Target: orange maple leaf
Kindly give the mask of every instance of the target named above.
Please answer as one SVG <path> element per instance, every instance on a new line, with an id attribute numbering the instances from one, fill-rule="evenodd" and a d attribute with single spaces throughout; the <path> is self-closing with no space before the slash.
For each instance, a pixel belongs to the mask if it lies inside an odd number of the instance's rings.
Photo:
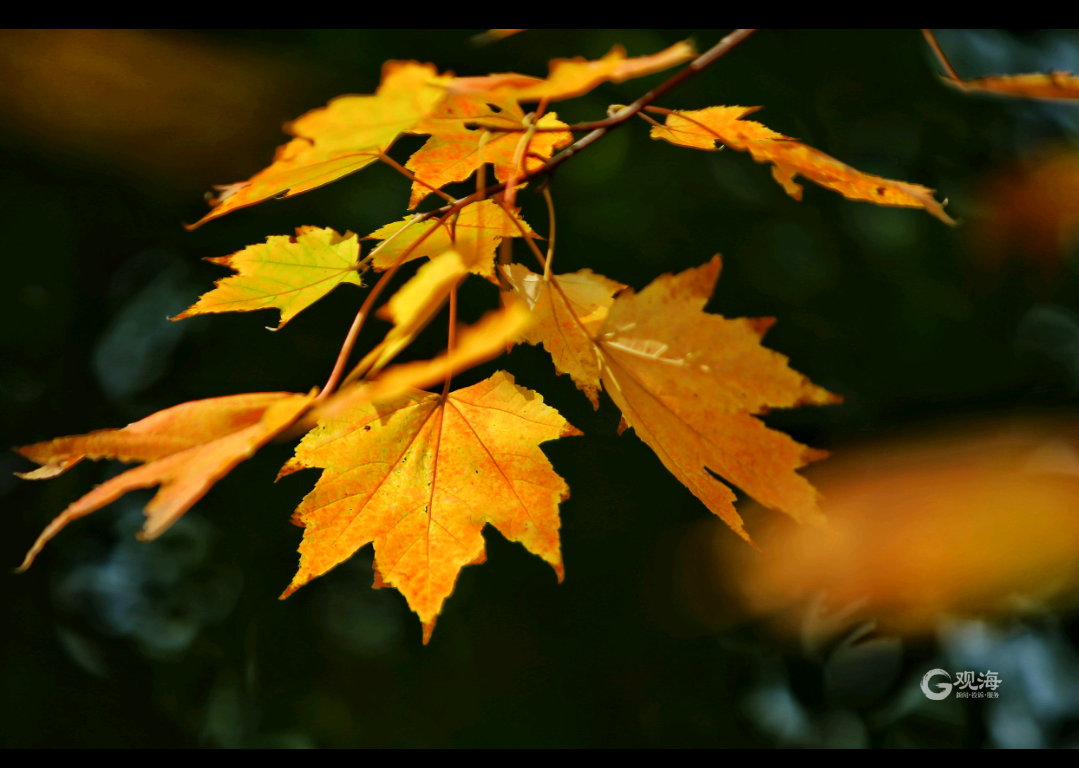
<path id="1" fill-rule="evenodd" d="M 489 94 L 478 94 L 462 93 L 448 90 L 446 97 L 437 107 L 430 116 L 421 121 L 414 130 L 415 133 L 439 134 L 448 128 L 459 128 L 469 125 L 509 129 L 518 129 L 526 114 L 514 98 Z"/>
<path id="2" fill-rule="evenodd" d="M 492 163 L 497 180 L 504 183 L 514 176 L 514 163 L 517 147 L 528 127 L 507 108 L 498 113 L 490 109 L 487 101 L 471 95 L 454 95 L 447 98 L 444 114 L 424 122 L 419 129 L 432 135 L 425 144 L 410 157 L 405 167 L 415 174 L 409 205 L 412 209 L 431 193 L 431 187 L 440 188 L 447 184 L 466 180 L 484 163 Z M 568 131 L 547 131 L 535 132 L 528 143 L 528 152 L 517 175 L 536 171 L 559 149 L 573 142 L 573 136 Z M 566 126 L 553 112 L 544 115 L 537 123 L 538 128 L 557 128 Z M 514 129 L 485 132 L 483 125 Z"/>
<path id="3" fill-rule="evenodd" d="M 681 146 L 707 150 L 714 149 L 718 141 L 739 151 L 748 151 L 758 163 L 773 163 L 772 176 L 792 198 L 800 201 L 803 189 L 793 178 L 800 175 L 824 187 L 838 192 L 848 199 L 871 202 L 879 205 L 920 208 L 948 224 L 956 224 L 944 211 L 942 204 L 933 198 L 933 190 L 920 185 L 889 179 L 861 172 L 822 152 L 776 132 L 759 123 L 741 119 L 760 107 L 718 106 L 694 111 L 678 111 L 667 114 L 665 125 L 652 127 L 651 136 Z"/>
<path id="4" fill-rule="evenodd" d="M 623 413 L 622 430 L 631 426 L 659 457 L 665 466 L 742 538 L 751 541 L 734 506 L 735 493 L 709 475 L 709 470 L 734 484 L 761 503 L 803 521 L 821 521 L 813 487 L 795 471 L 826 454 L 803 446 L 784 434 L 769 429 L 755 417 L 770 409 L 839 402 L 838 398 L 789 368 L 785 357 L 759 344 L 772 319 L 730 319 L 702 312 L 721 270 L 718 256 L 702 267 L 660 277 L 639 294 L 601 276 L 589 273 L 553 276 L 547 281 L 516 264 L 507 270 L 516 291 L 524 294 L 538 321 L 521 336 L 532 344 L 544 343 L 560 370 L 568 371 L 593 402 L 601 383 Z"/>
<path id="5" fill-rule="evenodd" d="M 664 50 L 648 56 L 627 58 L 625 49 L 618 45 L 599 60 L 591 61 L 578 57 L 571 59 L 555 59 L 550 62 L 548 78 L 544 80 L 514 73 L 493 74 L 489 76 L 454 78 L 449 85 L 450 91 L 462 93 L 488 94 L 513 98 L 519 101 L 562 100 L 581 96 L 605 82 L 619 82 L 661 71 L 689 60 L 696 55 L 693 45 L 684 41 L 675 44 Z"/>
<path id="6" fill-rule="evenodd" d="M 788 514 L 800 521 L 821 521 L 815 489 L 795 470 L 826 455 L 800 444 L 784 434 L 770 429 L 755 417 L 771 409 L 840 402 L 840 398 L 813 384 L 803 375 L 789 368 L 785 357 L 759 344 L 772 319 L 730 319 L 702 312 L 720 272 L 719 256 L 701 267 L 659 277 L 639 294 L 627 289 L 617 297 L 598 333 L 597 346 L 604 387 L 623 413 L 623 427 L 630 426 L 655 451 L 666 467 L 742 538 L 751 541 L 733 504 L 735 494 L 708 474 L 708 469 L 729 481 L 765 506 Z"/>
<path id="7" fill-rule="evenodd" d="M 514 292 L 531 309 L 535 322 L 520 339 L 534 345 L 543 345 L 551 356 L 558 373 L 568 373 L 578 388 L 582 390 L 597 409 L 599 405 L 600 367 L 594 348 L 594 340 L 614 300 L 615 295 L 627 286 L 586 269 L 576 273 L 559 275 L 552 281 L 530 271 L 521 264 L 509 264 L 504 269 L 507 279 Z"/>
<path id="8" fill-rule="evenodd" d="M 278 148 L 273 164 L 246 181 L 224 187 L 224 194 L 212 202 L 216 207 L 192 228 L 239 208 L 249 206 L 277 196 L 287 197 L 319 187 L 360 169 L 377 160 L 402 133 L 413 131 L 420 122 L 431 115 L 445 97 L 448 78 L 439 76 L 434 65 L 391 61 L 384 66 L 381 84 L 374 96 L 351 95 L 338 97 L 325 107 L 309 112 L 285 127 L 296 138 Z"/>
<path id="9" fill-rule="evenodd" d="M 296 511 L 293 520 L 304 528 L 299 571 L 282 598 L 352 556 L 359 548 L 374 542 L 377 586 L 392 585 L 401 591 L 423 624 L 425 644 L 462 567 L 486 559 L 482 528 L 490 522 L 506 537 L 546 560 L 562 579 L 563 567 L 559 541 L 558 503 L 568 497 L 568 487 L 538 447 L 541 442 L 579 433 L 536 393 L 516 385 L 511 375 L 500 371 L 479 384 L 442 396 L 417 390 L 377 404 L 360 402 L 321 424 L 304 438 L 294 456 L 281 470 L 281 476 L 309 467 L 324 468 L 323 475 Z"/>
<path id="10" fill-rule="evenodd" d="M 45 544 L 71 521 L 89 514 L 135 489 L 162 486 L 144 510 L 147 520 L 139 538 L 147 541 L 160 535 L 236 465 L 252 456 L 261 446 L 292 424 L 314 399 L 314 393 L 306 395 L 279 392 L 237 395 L 189 402 L 161 411 L 121 429 L 102 430 L 84 435 L 61 438 L 16 449 L 20 454 L 44 466 L 37 470 L 20 475 L 26 479 L 43 479 L 59 475 L 85 458 L 148 462 L 104 482 L 67 508 L 47 526 L 27 554 L 19 570 L 26 571 Z"/>

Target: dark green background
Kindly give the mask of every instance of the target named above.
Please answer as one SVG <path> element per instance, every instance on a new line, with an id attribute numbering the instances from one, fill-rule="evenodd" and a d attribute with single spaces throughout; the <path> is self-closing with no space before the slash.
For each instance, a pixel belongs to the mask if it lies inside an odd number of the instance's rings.
<path id="1" fill-rule="evenodd" d="M 679 537 L 709 513 L 632 433 L 617 437 L 618 411 L 607 398 L 596 413 L 540 349 L 523 347 L 458 378 L 465 386 L 504 366 L 586 434 L 544 446 L 573 495 L 561 508 L 566 581 L 559 587 L 549 567 L 488 528 L 489 561 L 464 571 L 427 648 L 419 624 L 396 591 L 371 591 L 368 551 L 281 603 L 276 599 L 295 570 L 300 532 L 287 518 L 317 477 L 312 470 L 271 483 L 292 446 L 270 445 L 227 477 L 169 534 L 146 546 L 133 541 L 147 494 L 136 494 L 64 530 L 26 576 L 4 578 L 0 743 L 6 746 L 743 746 L 797 743 L 746 703 L 766 680 L 776 680 L 840 744 L 981 746 L 992 736 L 975 704 L 944 716 L 873 717 L 939 649 L 929 642 L 904 648 L 901 669 L 868 701 L 846 701 L 826 684 L 824 667 L 742 626 L 717 635 L 678 612 L 671 577 Z M 773 31 L 761 32 L 661 102 L 663 106 L 765 105 L 758 119 L 864 170 L 937 188 L 963 226 L 951 229 L 923 212 L 857 204 L 807 183 L 801 204 L 787 197 L 765 168 L 738 152 L 698 153 L 650 140 L 644 122 L 627 124 L 566 165 L 553 183 L 558 218 L 557 272 L 589 267 L 640 289 L 656 276 L 725 257 L 712 310 L 730 316 L 775 316 L 767 342 L 818 383 L 846 397 L 845 405 L 769 415 L 767 422 L 812 445 L 832 450 L 918 422 L 964 413 L 1068 410 L 1076 401 L 1079 280 L 1070 262 L 1052 279 L 1016 260 L 996 275 L 979 272 L 969 238 L 979 223 L 975 192 L 985 175 L 1043 147 L 1076 142 L 1079 107 L 966 96 L 944 86 L 918 31 Z M 102 138 L 58 137 L 9 109 L 0 130 L 0 205 L 4 274 L 0 304 L 0 433 L 9 446 L 123 424 L 184 400 L 251 391 L 304 390 L 323 383 L 362 293 L 346 285 L 273 335 L 273 311 L 166 322 L 225 272 L 202 261 L 307 223 L 366 233 L 405 214 L 409 184 L 380 166 L 305 195 L 237 212 L 190 233 L 180 226 L 204 215 L 203 191 L 248 176 L 270 160 L 281 123 L 343 92 L 372 93 L 383 60 L 416 58 L 465 75 L 509 70 L 543 75 L 552 56 L 600 56 L 618 41 L 640 56 L 690 36 L 706 49 L 727 31 L 534 30 L 477 50 L 467 40 L 477 30 L 146 33 L 193 57 L 242 57 L 243 77 L 222 64 L 205 83 L 217 96 L 170 107 L 175 113 L 221 109 L 214 141 L 181 122 L 173 135 Z M 86 462 L 59 479 L 31 484 L 9 477 L 29 464 L 9 453 L 0 460 L 5 531 L 0 561 L 14 567 L 47 520 L 119 466 Z M 963 74 L 1067 68 L 1076 55 L 1075 37 L 1055 33 L 986 31 L 941 36 Z M 599 89 L 556 110 L 569 121 L 598 119 L 609 103 L 627 103 L 664 78 L 660 75 Z M 150 68 L 124 123 L 134 135 L 163 99 L 150 75 L 183 80 L 187 68 L 182 56 Z M 473 280 L 463 291 L 462 315 L 470 322 L 498 303 L 491 286 Z M 405 357 L 429 357 L 445 345 L 438 320 Z M 526 190 L 521 198 L 527 220 L 545 232 L 542 200 Z M 1064 716 L 1046 731 L 1050 744 L 1068 740 L 1073 721 Z M 249 82 L 263 83 L 250 117 L 228 106 L 230 98 L 253 104 Z M 3 65 L 49 71 L 51 54 Z M 406 136 L 392 151 L 402 163 L 423 139 Z M 371 323 L 359 343 L 370 346 L 386 326 Z M 861 736 L 844 737 L 850 718 L 863 723 Z"/>

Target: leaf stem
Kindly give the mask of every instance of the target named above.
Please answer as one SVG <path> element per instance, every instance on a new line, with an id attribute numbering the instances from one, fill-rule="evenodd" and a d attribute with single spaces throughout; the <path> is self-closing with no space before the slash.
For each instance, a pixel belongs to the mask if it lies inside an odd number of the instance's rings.
<path id="1" fill-rule="evenodd" d="M 936 57 L 945 70 L 949 78 L 959 84 L 963 84 L 964 82 L 949 61 L 942 48 L 930 29 L 921 29 L 923 35 L 936 56 Z"/>
<path id="2" fill-rule="evenodd" d="M 538 126 L 539 121 L 545 110 L 547 103 L 545 98 L 534 113 L 526 116 L 527 129 L 519 141 L 513 157 L 511 175 L 507 183 L 504 198 L 510 208 L 514 207 L 519 178 L 527 173 L 524 168 L 525 159 L 527 155 L 529 146 Z"/>
<path id="3" fill-rule="evenodd" d="M 391 267 L 387 269 L 380 280 L 372 289 L 360 310 L 357 319 L 361 327 L 378 297 L 382 291 L 411 253 L 452 216 L 464 206 L 464 201 L 458 201 L 436 224 L 428 229 L 400 254 Z M 358 364 L 345 378 L 341 385 L 347 384 L 363 374 Z M 420 221 L 426 219 L 425 215 L 419 214 L 413 219 Z M 323 399 L 324 395 L 320 393 L 319 399 Z"/>
<path id="4" fill-rule="evenodd" d="M 379 153 L 379 159 L 383 162 L 398 171 L 412 182 L 417 183 L 427 188 L 451 204 L 456 202 L 455 198 L 425 181 L 416 177 L 414 173 L 402 166 L 390 157 L 384 153 Z"/>
<path id="5" fill-rule="evenodd" d="M 468 198 L 457 202 L 441 217 L 437 223 L 422 234 L 406 249 L 397 258 L 371 290 L 356 316 L 340 351 L 331 376 L 314 402 L 318 403 L 326 399 L 336 389 L 345 365 L 361 329 L 379 295 L 411 253 L 452 216 L 467 204 Z M 382 243 L 367 256 L 368 260 L 379 250 L 414 224 L 432 217 L 427 214 L 416 214 L 404 227 Z M 340 383 L 347 384 L 360 375 L 357 367 Z"/>
<path id="6" fill-rule="evenodd" d="M 451 290 L 449 298 L 449 323 L 447 349 L 446 355 L 449 355 L 454 350 L 457 319 L 457 288 L 455 285 Z M 449 392 L 452 377 L 452 367 L 447 372 L 442 394 L 443 401 L 447 396 Z"/>
<path id="7" fill-rule="evenodd" d="M 551 274 L 551 265 L 554 253 L 555 244 L 556 228 L 555 211 L 552 197 L 550 192 L 549 185 L 545 185 L 542 190 L 547 205 L 549 216 L 549 225 L 548 246 L 547 255 L 544 266 L 544 280 L 549 281 Z"/>
<path id="8" fill-rule="evenodd" d="M 348 358 L 354 346 L 365 319 L 365 310 L 368 306 L 366 301 L 355 317 L 336 360 L 335 365 L 327 382 L 314 402 L 318 402 L 329 396 L 337 386 Z M 373 249 L 360 263 L 361 267 L 370 262 L 379 251 L 420 220 L 420 215 L 415 215 L 400 229 Z"/>
<path id="9" fill-rule="evenodd" d="M 374 248 L 361 260 L 360 265 L 363 266 L 371 262 L 380 251 L 403 233 L 421 220 L 423 214 L 414 214 L 403 227 L 381 242 Z"/>
<path id="10" fill-rule="evenodd" d="M 543 100 L 536 111 L 526 116 L 524 120 L 528 127 L 520 139 L 515 150 L 511 168 L 511 174 L 507 182 L 502 198 L 505 203 L 503 207 L 512 210 L 515 204 L 518 185 L 518 180 L 522 175 L 523 167 L 530 143 L 536 131 L 537 124 L 547 104 L 547 100 Z M 500 266 L 512 262 L 512 239 L 504 237 L 500 244 L 497 261 Z M 499 283 L 504 287 L 502 279 Z"/>
<path id="11" fill-rule="evenodd" d="M 663 125 L 649 116 L 643 112 L 637 113 L 637 116 L 654 126 L 663 127 Z M 655 107 L 646 107 L 646 109 L 651 110 L 656 109 Z"/>
<path id="12" fill-rule="evenodd" d="M 516 226 L 537 260 L 543 266 L 546 262 L 546 258 L 534 243 L 533 238 L 533 233 L 527 231 L 512 213 L 510 208 L 502 201 L 496 201 Z"/>
<path id="13" fill-rule="evenodd" d="M 570 311 L 570 315 L 583 334 L 589 339 L 593 338 L 581 322 L 579 318 L 572 310 L 572 304 L 557 279 L 546 271 L 547 261 L 533 241 L 533 233 L 526 231 L 522 225 L 515 217 L 510 217 L 521 233 L 536 258 L 540 263 L 545 265 L 545 279 L 559 292 Z M 509 214 L 509 209 L 500 202 L 504 210 Z M 552 240 L 553 238 L 553 226 L 552 228 Z"/>
<path id="14" fill-rule="evenodd" d="M 491 135 L 489 131 L 485 130 L 482 134 L 479 141 L 477 153 L 479 160 L 476 175 L 476 193 L 479 202 L 483 200 L 486 188 L 486 163 L 484 159 L 484 155 L 485 147 Z"/>

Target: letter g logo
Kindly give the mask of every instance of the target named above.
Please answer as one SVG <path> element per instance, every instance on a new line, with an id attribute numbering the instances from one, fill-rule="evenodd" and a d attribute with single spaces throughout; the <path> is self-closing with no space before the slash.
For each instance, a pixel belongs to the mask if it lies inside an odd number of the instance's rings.
<path id="1" fill-rule="evenodd" d="M 946 670 L 940 669 L 933 669 L 925 674 L 921 682 L 921 689 L 927 698 L 934 700 L 943 700 L 951 693 L 953 686 L 950 682 L 944 683 L 935 683 L 936 687 L 941 690 L 937 692 L 932 692 L 929 687 L 931 678 L 938 675 L 945 675 L 950 681 L 950 675 Z"/>

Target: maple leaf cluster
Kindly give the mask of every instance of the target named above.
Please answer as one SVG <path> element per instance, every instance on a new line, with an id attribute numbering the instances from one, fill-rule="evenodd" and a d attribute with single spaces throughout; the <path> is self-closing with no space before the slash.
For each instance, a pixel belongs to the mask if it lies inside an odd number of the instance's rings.
<path id="1" fill-rule="evenodd" d="M 292 518 L 304 530 L 298 571 L 282 599 L 371 543 L 375 550 L 376 587 L 392 586 L 402 593 L 423 624 L 425 643 L 462 567 L 485 560 L 483 529 L 487 523 L 548 562 L 562 579 L 558 505 L 570 494 L 539 445 L 581 432 L 504 370 L 469 388 L 451 389 L 454 374 L 499 355 L 515 343 L 541 344 L 597 409 L 604 390 L 623 414 L 619 431 L 632 428 L 662 463 L 738 535 L 750 542 L 725 480 L 766 506 L 808 523 L 822 520 L 815 490 L 796 470 L 825 455 L 765 426 L 759 417 L 770 409 L 838 402 L 760 342 L 772 319 L 730 319 L 703 311 L 721 270 L 718 255 L 698 268 L 661 276 L 640 292 L 588 269 L 554 274 L 554 221 L 549 179 L 540 187 L 551 209 L 546 255 L 514 202 L 519 189 L 637 114 L 652 123 L 651 137 L 698 151 L 728 146 L 771 166 L 774 179 L 799 200 L 798 175 L 853 200 L 920 209 L 953 223 L 927 187 L 866 174 L 746 117 L 754 108 L 721 105 L 685 112 L 654 107 L 653 101 L 749 34 L 741 29 L 700 58 L 687 42 L 635 59 L 617 47 L 599 60 L 555 59 L 546 78 L 510 73 L 461 78 L 417 62 L 388 62 L 375 94 L 342 96 L 288 124 L 292 139 L 278 149 L 272 164 L 246 181 L 223 187 L 201 224 L 246 206 L 315 189 L 381 160 L 411 181 L 410 210 L 436 194 L 446 205 L 387 224 L 365 236 L 308 226 L 213 261 L 235 271 L 173 320 L 204 314 L 278 308 L 281 327 L 343 282 L 362 287 L 367 273 L 381 273 L 362 305 L 326 386 L 307 395 L 275 392 L 213 398 L 177 405 L 128 426 L 27 446 L 18 452 L 42 466 L 26 479 L 53 478 L 85 458 L 143 462 L 75 501 L 46 528 L 25 558 L 23 570 L 62 527 L 136 488 L 160 486 L 147 508 L 143 539 L 158 536 L 236 465 L 277 436 L 304 436 L 280 476 L 311 467 L 323 472 Z M 566 125 L 548 105 L 587 93 L 599 85 L 647 75 L 689 62 L 689 66 L 635 105 L 610 108 L 608 120 L 581 126 Z M 456 328 L 456 289 L 473 274 L 499 287 L 499 307 L 471 327 Z M 447 352 L 431 360 L 393 365 L 394 360 L 448 303 L 450 316 Z M 393 325 L 346 376 L 345 369 L 360 328 L 372 313 Z M 406 133 L 429 137 L 402 167 L 386 153 Z M 423 259 L 418 269 L 383 305 L 375 307 L 384 288 L 405 263 Z M 456 200 L 442 189 L 475 176 L 477 193 Z M 537 258 L 537 272 L 511 259 L 514 238 Z M 663 125 L 643 114 L 643 109 L 666 116 Z M 486 184 L 488 165 L 497 184 Z"/>

